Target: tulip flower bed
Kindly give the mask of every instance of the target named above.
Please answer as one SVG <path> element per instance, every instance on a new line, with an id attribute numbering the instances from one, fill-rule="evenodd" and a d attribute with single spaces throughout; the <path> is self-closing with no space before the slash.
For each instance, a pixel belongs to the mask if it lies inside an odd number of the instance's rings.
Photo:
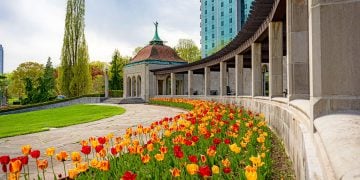
<path id="1" fill-rule="evenodd" d="M 264 116 L 230 105 L 226 105 L 218 103 L 198 100 L 176 99 L 154 99 L 153 101 L 184 103 L 192 105 L 194 109 L 185 114 L 181 114 L 171 118 L 167 118 L 154 122 L 148 127 L 139 126 L 134 129 L 128 128 L 123 136 L 116 137 L 112 134 L 102 137 L 91 137 L 80 142 L 79 151 L 70 153 L 62 151 L 56 154 L 54 148 L 50 148 L 45 152 L 49 159 L 39 159 L 38 151 L 32 150 L 30 146 L 23 146 L 22 151 L 24 156 L 11 159 L 5 156 L 0 157 L 4 172 L 9 167 L 8 177 L 17 178 L 21 175 L 28 178 L 28 165 L 26 160 L 29 156 L 36 159 L 40 179 L 43 171 L 53 171 L 48 166 L 50 160 L 51 168 L 53 163 L 64 163 L 64 172 L 53 172 L 54 176 L 58 173 L 62 173 L 72 179 L 164 179 L 194 179 L 201 178 L 224 179 L 269 179 L 271 174 L 272 162 L 270 155 L 271 143 L 270 136 L 272 135 L 264 120 Z M 65 163 L 70 159 L 73 163 L 73 169 L 65 169 Z"/>

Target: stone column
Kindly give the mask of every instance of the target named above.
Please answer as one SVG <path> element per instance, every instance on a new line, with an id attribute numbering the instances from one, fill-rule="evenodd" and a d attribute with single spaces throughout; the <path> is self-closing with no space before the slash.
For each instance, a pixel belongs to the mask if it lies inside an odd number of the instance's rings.
<path id="1" fill-rule="evenodd" d="M 253 43 L 251 46 L 251 57 L 252 81 L 252 94 L 251 92 L 252 97 L 257 96 L 261 96 L 262 94 L 262 89 L 261 70 L 261 43 Z"/>
<path id="2" fill-rule="evenodd" d="M 235 88 L 236 96 L 243 95 L 244 95 L 244 88 L 243 77 L 243 55 L 236 55 L 235 58 Z"/>
<path id="3" fill-rule="evenodd" d="M 270 22 L 269 25 L 269 79 L 269 94 L 270 98 L 275 97 L 282 97 L 283 95 L 283 62 L 283 26 L 282 22 Z"/>
<path id="4" fill-rule="evenodd" d="M 309 61 L 310 77 L 310 91 L 311 115 L 313 120 L 320 116 L 339 111 L 360 111 L 360 65 L 359 61 L 360 53 L 360 24 L 358 19 L 360 16 L 360 0 L 350 1 L 326 0 L 328 1 L 309 0 L 309 35 L 310 57 Z M 341 180 L 342 176 L 336 178 Z"/>
<path id="5" fill-rule="evenodd" d="M 308 19 L 309 21 L 308 12 L 308 0 L 287 0 L 286 4 L 287 24 L 286 31 L 287 37 L 286 41 L 287 45 L 287 82 L 288 96 L 290 100 L 299 99 L 309 99 L 309 32 Z"/>
<path id="6" fill-rule="evenodd" d="M 209 96 L 210 95 L 211 81 L 211 72 L 210 67 L 205 67 L 204 70 L 204 94 L 205 96 Z"/>
<path id="7" fill-rule="evenodd" d="M 222 61 L 220 63 L 220 96 L 225 96 L 227 95 L 226 88 L 226 67 L 227 69 L 226 64 L 226 62 Z"/>
<path id="8" fill-rule="evenodd" d="M 176 94 L 176 88 L 175 90 L 176 86 L 176 77 L 175 73 L 171 73 L 171 96 L 177 95 Z"/>
<path id="9" fill-rule="evenodd" d="M 127 82 L 127 78 L 125 73 L 124 71 L 123 80 L 123 98 L 126 98 L 127 96 L 127 89 L 128 87 Z"/>
<path id="10" fill-rule="evenodd" d="M 193 71 L 192 70 L 188 70 L 188 96 L 191 96 L 193 93 L 193 86 L 192 82 L 193 76 Z"/>

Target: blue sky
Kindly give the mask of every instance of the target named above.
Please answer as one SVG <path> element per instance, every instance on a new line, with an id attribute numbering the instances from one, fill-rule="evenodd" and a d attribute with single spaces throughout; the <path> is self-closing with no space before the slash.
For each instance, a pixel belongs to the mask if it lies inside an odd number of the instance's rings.
<path id="1" fill-rule="evenodd" d="M 179 38 L 186 38 L 193 39 L 200 48 L 200 0 L 86 0 L 85 33 L 89 48 L 89 52 L 91 61 L 97 60 L 104 61 L 111 61 L 111 56 L 115 48 L 119 49 L 121 54 L 131 56 L 134 48 L 145 45 L 152 39 L 154 28 L 153 22 L 159 21 L 159 34 L 162 39 L 166 41 L 169 46 L 175 46 Z M 0 44 L 3 45 L 5 53 L 5 72 L 10 72 L 16 68 L 19 64 L 28 61 L 35 61 L 41 63 L 45 63 L 49 55 L 55 65 L 59 65 L 64 29 L 64 25 L 66 6 L 66 0 L 0 0 Z"/>

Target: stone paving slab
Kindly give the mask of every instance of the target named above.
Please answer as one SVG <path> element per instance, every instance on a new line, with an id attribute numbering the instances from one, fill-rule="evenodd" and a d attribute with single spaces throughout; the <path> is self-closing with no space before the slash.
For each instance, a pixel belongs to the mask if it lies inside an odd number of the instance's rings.
<path id="1" fill-rule="evenodd" d="M 28 144 L 30 144 L 33 149 L 37 149 L 41 151 L 41 158 L 45 158 L 45 149 L 49 147 L 55 147 L 57 152 L 64 150 L 69 153 L 73 151 L 80 151 L 81 147 L 78 142 L 83 139 L 87 139 L 92 136 L 104 136 L 110 133 L 114 133 L 116 136 L 123 135 L 126 129 L 127 128 L 136 126 L 140 123 L 145 126 L 151 124 L 151 122 L 159 120 L 165 117 L 172 117 L 178 114 L 186 112 L 186 111 L 180 109 L 168 107 L 142 104 L 124 104 L 120 105 L 111 105 L 114 106 L 119 106 L 125 108 L 126 112 L 123 114 L 88 123 L 55 129 L 48 131 L 0 139 L 0 155 L 10 155 L 11 158 L 16 157 L 21 155 L 21 146 Z M 31 158 L 29 158 L 31 178 L 35 178 L 36 176 L 35 161 Z M 62 163 L 55 161 L 54 162 L 54 168 L 56 172 L 63 173 L 63 168 Z M 48 172 L 46 173 L 47 179 L 52 179 L 51 169 L 49 164 Z M 67 169 L 72 168 L 71 162 L 67 161 Z M 4 173 L 0 172 L 0 179 L 5 179 Z M 106 104 L 97 104 L 101 106 Z"/>

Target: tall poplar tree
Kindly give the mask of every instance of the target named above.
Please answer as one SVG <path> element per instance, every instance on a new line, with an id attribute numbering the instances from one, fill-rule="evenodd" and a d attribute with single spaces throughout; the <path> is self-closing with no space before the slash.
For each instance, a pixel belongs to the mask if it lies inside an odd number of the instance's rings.
<path id="1" fill-rule="evenodd" d="M 113 90 L 122 90 L 123 88 L 123 68 L 128 62 L 128 58 L 124 57 L 121 56 L 119 51 L 116 49 L 114 52 L 111 63 L 111 67 L 110 72 L 111 72 L 110 81 L 110 89 Z"/>
<path id="2" fill-rule="evenodd" d="M 61 58 L 61 71 L 60 75 L 61 89 L 64 94 L 71 97 L 76 96 L 82 95 L 88 93 L 91 86 L 91 78 L 89 70 L 89 58 L 87 46 L 85 38 L 84 30 L 85 24 L 84 20 L 85 10 L 85 0 L 67 0 L 67 9 L 65 23 L 65 28 Z"/>

